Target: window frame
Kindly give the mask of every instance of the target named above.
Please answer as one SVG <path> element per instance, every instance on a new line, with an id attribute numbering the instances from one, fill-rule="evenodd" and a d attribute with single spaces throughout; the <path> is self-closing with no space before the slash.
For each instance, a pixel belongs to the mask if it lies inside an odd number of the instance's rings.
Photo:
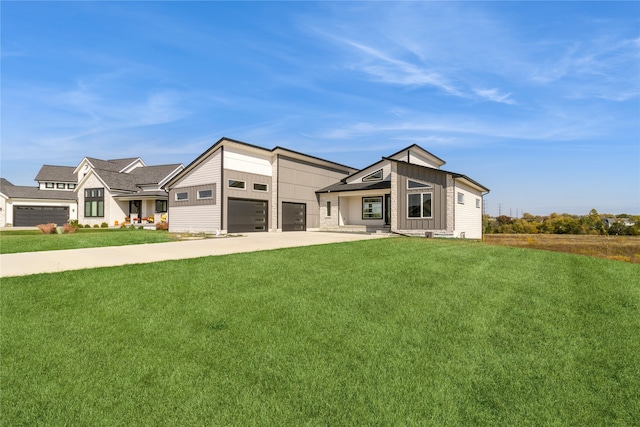
<path id="1" fill-rule="evenodd" d="M 331 209 L 332 205 L 331 201 L 327 201 L 326 204 L 326 217 L 331 217 Z"/>
<path id="2" fill-rule="evenodd" d="M 168 212 L 168 200 L 158 199 L 156 199 L 155 202 L 155 212 L 158 213 L 164 213 Z M 159 205 L 160 202 L 160 210 L 158 209 Z M 161 209 L 165 208 L 164 209 L 164 210 Z"/>
<path id="3" fill-rule="evenodd" d="M 185 202 L 189 200 L 189 192 L 187 191 L 182 191 L 180 192 L 176 192 L 174 195 L 174 200 L 177 202 Z M 178 197 L 183 194 L 185 195 L 187 195 L 183 198 Z"/>
<path id="4" fill-rule="evenodd" d="M 383 196 L 367 196 L 362 198 L 362 220 L 384 220 L 384 213 Z M 368 209 L 365 207 L 365 203 L 370 204 L 379 204 L 380 208 L 379 213 L 379 216 L 366 216 L 364 212 Z M 370 215 L 378 215 L 375 208 L 371 207 L 371 211 Z M 370 201 L 374 199 L 379 200 L 375 202 Z M 368 203 L 364 201 L 368 199 Z"/>
<path id="5" fill-rule="evenodd" d="M 56 188 L 59 189 L 65 189 L 65 184 L 63 183 L 56 183 Z"/>
<path id="6" fill-rule="evenodd" d="M 406 188 L 408 190 L 416 190 L 429 189 L 433 189 L 433 185 L 420 181 L 419 181 L 412 179 L 407 179 L 407 183 Z M 411 182 L 412 183 L 418 184 L 414 186 L 411 186 Z"/>
<path id="7" fill-rule="evenodd" d="M 265 193 L 269 191 L 269 185 L 267 184 L 254 182 L 252 185 L 252 190 L 256 192 L 260 192 Z M 256 189 L 256 185 L 263 186 L 266 188 L 264 190 L 258 189 Z"/>
<path id="8" fill-rule="evenodd" d="M 382 168 L 378 170 L 367 175 L 362 178 L 362 182 L 369 182 L 382 181 L 383 179 L 383 170 Z M 379 173 L 379 177 L 377 176 Z"/>
<path id="9" fill-rule="evenodd" d="M 230 189 L 238 190 L 242 190 L 246 191 L 246 181 L 242 180 L 230 179 L 228 179 L 227 186 Z M 237 187 L 239 186 L 232 185 L 232 181 L 235 185 L 236 184 L 242 183 L 242 187 Z"/>
<path id="10" fill-rule="evenodd" d="M 411 193 L 407 193 L 407 212 L 406 210 L 407 219 L 412 220 L 433 219 L 433 192 L 415 192 Z M 411 196 L 420 196 L 420 203 L 418 206 L 420 216 L 410 216 L 412 204 L 411 205 L 410 201 Z M 428 196 L 429 204 L 429 216 L 424 216 L 424 210 L 425 196 Z"/>
<path id="11" fill-rule="evenodd" d="M 465 205 L 464 204 L 464 193 L 462 192 L 457 192 L 457 204 Z"/>
<path id="12" fill-rule="evenodd" d="M 197 190 L 196 195 L 197 200 L 208 200 L 213 199 L 214 195 L 213 189 L 212 188 L 209 188 L 205 189 Z M 203 196 L 200 194 L 204 192 L 207 192 L 211 194 L 207 196 Z"/>
<path id="13" fill-rule="evenodd" d="M 83 215 L 87 218 L 97 218 L 104 217 L 104 188 L 85 188 L 84 191 L 84 210 Z"/>
<path id="14" fill-rule="evenodd" d="M 67 184 L 67 188 L 70 189 L 75 189 L 77 185 L 78 184 Z"/>
<path id="15" fill-rule="evenodd" d="M 477 198 L 476 199 L 476 208 L 481 208 L 481 199 Z"/>
<path id="16" fill-rule="evenodd" d="M 55 184 L 52 182 L 46 182 L 45 184 L 45 188 L 50 189 L 51 189 L 55 188 Z"/>

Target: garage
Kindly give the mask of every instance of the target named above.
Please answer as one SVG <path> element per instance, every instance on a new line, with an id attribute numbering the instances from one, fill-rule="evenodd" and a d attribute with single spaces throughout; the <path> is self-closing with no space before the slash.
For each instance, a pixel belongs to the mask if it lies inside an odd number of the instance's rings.
<path id="1" fill-rule="evenodd" d="M 267 221 L 268 201 L 244 199 L 233 199 L 229 198 L 228 203 L 227 232 L 231 233 L 250 232 L 263 232 L 268 231 Z"/>
<path id="2" fill-rule="evenodd" d="M 16 226 L 36 226 L 40 224 L 53 223 L 61 225 L 67 222 L 69 218 L 69 206 L 14 206 L 13 225 Z"/>
<path id="3" fill-rule="evenodd" d="M 306 204 L 302 203 L 298 203 L 282 202 L 282 231 L 306 231 Z"/>

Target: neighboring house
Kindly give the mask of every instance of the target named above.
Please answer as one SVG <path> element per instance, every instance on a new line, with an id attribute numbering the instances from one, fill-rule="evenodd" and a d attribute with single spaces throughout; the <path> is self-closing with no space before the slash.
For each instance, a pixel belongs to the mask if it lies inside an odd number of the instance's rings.
<path id="1" fill-rule="evenodd" d="M 226 138 L 222 138 L 164 185 L 169 192 L 169 231 L 174 232 L 219 232 L 226 233 L 307 230 L 320 230 L 320 209 L 315 191 L 354 173 L 355 169 L 333 162 L 279 147 L 268 149 Z"/>
<path id="2" fill-rule="evenodd" d="M 279 147 L 268 149 L 223 137 L 166 184 L 169 194 L 170 232 L 244 232 L 314 230 L 356 232 L 370 232 L 379 230 L 398 233 L 470 238 L 482 238 L 482 197 L 490 190 L 462 174 L 440 170 L 445 161 L 414 144 L 361 170 Z"/>
<path id="3" fill-rule="evenodd" d="M 123 223 L 127 219 L 136 222 L 152 218 L 155 223 L 166 220 L 168 199 L 166 191 L 161 187 L 184 168 L 182 164 L 175 164 L 148 166 L 139 158 L 133 158 L 106 160 L 85 157 L 75 169 L 74 173 L 78 176 L 76 191 L 79 209 L 78 219 L 79 223 L 92 225 L 106 223 L 110 226 Z"/>
<path id="4" fill-rule="evenodd" d="M 52 189 L 42 190 L 38 187 L 16 186 L 4 178 L 0 178 L 0 226 L 12 225 L 17 226 L 33 226 L 45 223 L 55 223 L 60 225 L 77 218 L 77 206 L 76 195 L 72 190 Z M 59 183 L 55 179 L 50 182 Z"/>
<path id="5" fill-rule="evenodd" d="M 446 162 L 415 144 L 340 180 L 340 182 L 318 190 L 320 205 L 320 230 L 360 232 L 382 230 L 403 234 L 482 239 L 483 196 L 489 189 L 464 175 L 439 169 Z"/>

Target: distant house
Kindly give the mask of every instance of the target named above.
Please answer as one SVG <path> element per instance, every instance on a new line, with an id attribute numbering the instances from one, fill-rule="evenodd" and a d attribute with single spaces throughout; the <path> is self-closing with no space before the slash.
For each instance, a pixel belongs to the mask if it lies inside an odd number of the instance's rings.
<path id="1" fill-rule="evenodd" d="M 490 190 L 465 175 L 439 169 L 446 162 L 415 144 L 360 170 L 280 147 L 268 149 L 227 138 L 223 138 L 166 183 L 169 194 L 170 231 L 239 232 L 294 231 L 314 230 L 356 232 L 384 231 L 407 234 L 442 236 L 478 239 L 482 237 L 482 216 L 483 196 Z"/>
<path id="2" fill-rule="evenodd" d="M 161 187 L 172 177 L 183 169 L 183 164 L 175 164 L 148 166 L 139 158 L 133 158 L 106 160 L 85 157 L 77 167 L 43 165 L 35 179 L 38 183 L 38 187 L 15 186 L 5 179 L 2 179 L 0 191 L 0 225 L 29 226 L 52 222 L 58 224 L 76 219 L 82 224 L 92 225 L 106 223 L 113 226 L 117 220 L 120 225 L 127 218 L 140 221 L 145 218 L 150 222 L 160 222 L 164 217 L 166 221 L 168 195 Z"/>
<path id="3" fill-rule="evenodd" d="M 62 224 L 71 219 L 77 219 L 77 207 L 76 194 L 71 190 L 54 189 L 42 190 L 38 187 L 16 186 L 4 178 L 0 178 L 0 227 L 9 224 L 15 226 L 32 226 L 44 223 L 51 223 Z"/>

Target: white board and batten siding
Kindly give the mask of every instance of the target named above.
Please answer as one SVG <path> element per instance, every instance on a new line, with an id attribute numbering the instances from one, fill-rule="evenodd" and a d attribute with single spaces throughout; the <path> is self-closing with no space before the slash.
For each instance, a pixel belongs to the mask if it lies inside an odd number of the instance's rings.
<path id="1" fill-rule="evenodd" d="M 454 232 L 454 237 L 473 239 L 482 239 L 482 193 L 475 189 L 457 180 L 455 181 L 454 202 L 455 219 Z M 463 197 L 463 203 L 459 203 L 458 198 L 460 192 Z M 479 199 L 479 205 L 476 204 Z"/>
<path id="2" fill-rule="evenodd" d="M 172 186 L 169 197 L 175 197 L 175 192 L 179 192 L 181 188 L 190 188 L 198 186 L 205 186 L 208 184 L 215 184 L 215 204 L 206 205 L 170 206 L 169 227 L 170 232 L 201 232 L 214 233 L 221 229 L 221 212 L 222 202 L 221 197 L 222 163 L 222 150 L 217 150 L 206 159 L 198 165 L 189 173 L 183 178 Z"/>

